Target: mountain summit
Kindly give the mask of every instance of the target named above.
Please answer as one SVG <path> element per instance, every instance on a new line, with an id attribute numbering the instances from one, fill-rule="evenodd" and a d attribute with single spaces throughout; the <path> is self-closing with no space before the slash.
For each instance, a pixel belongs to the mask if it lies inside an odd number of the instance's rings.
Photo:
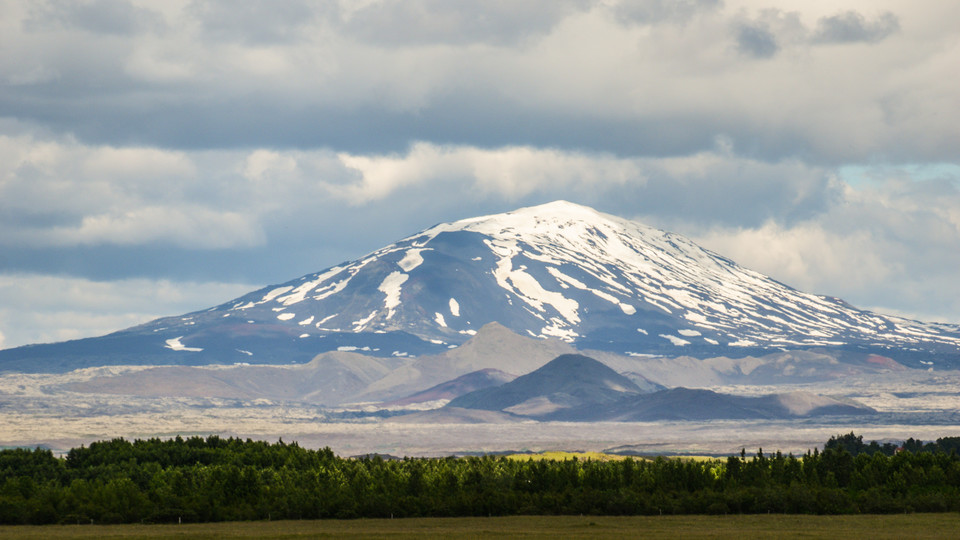
<path id="1" fill-rule="evenodd" d="M 927 324 L 859 310 L 838 299 L 800 292 L 700 247 L 684 237 L 564 201 L 504 213 L 440 224 L 350 262 L 266 288 L 213 308 L 181 316 L 165 318 L 107 336 L 52 345 L 25 347 L 0 352 L 0 369 L 29 369 L 35 363 L 59 362 L 61 369 L 95 364 L 168 363 L 189 364 L 248 362 L 265 363 L 303 362 L 326 350 L 349 350 L 377 356 L 404 356 L 434 353 L 460 345 L 484 325 L 495 321 L 521 335 L 562 340 L 580 349 L 596 349 L 635 355 L 739 356 L 783 349 L 827 348 L 882 354 L 912 366 L 960 366 L 960 326 Z"/>

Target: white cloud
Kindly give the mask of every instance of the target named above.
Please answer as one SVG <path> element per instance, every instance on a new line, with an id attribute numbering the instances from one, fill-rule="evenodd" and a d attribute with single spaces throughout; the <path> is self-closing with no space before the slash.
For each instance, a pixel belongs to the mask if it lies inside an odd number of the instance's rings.
<path id="1" fill-rule="evenodd" d="M 489 149 L 466 146 L 441 146 L 418 142 L 406 154 L 366 155 L 338 154 L 339 159 L 346 168 L 355 172 L 355 177 L 336 186 L 328 186 L 332 195 L 345 199 L 355 205 L 374 204 L 400 194 L 435 192 L 445 187 L 457 187 L 459 193 L 490 200 L 518 201 L 528 197 L 539 200 L 563 198 L 599 205 L 624 214 L 654 216 L 660 225 L 668 228 L 692 222 L 707 223 L 758 224 L 771 218 L 793 221 L 821 211 L 835 195 L 838 186 L 822 169 L 791 161 L 771 164 L 735 155 L 720 141 L 717 149 L 681 157 L 623 157 L 602 153 L 590 153 L 518 146 Z"/>
<path id="2" fill-rule="evenodd" d="M 880 41 L 899 30 L 899 20 L 892 12 L 886 12 L 872 20 L 868 20 L 861 14 L 855 11 L 845 11 L 835 15 L 818 19 L 816 31 L 813 37 L 814 41 L 829 43 L 870 42 Z"/>
<path id="3" fill-rule="evenodd" d="M 821 294 L 837 294 L 841 291 L 864 293 L 895 276 L 904 273 L 898 262 L 885 259 L 879 252 L 878 241 L 866 230 L 847 232 L 825 230 L 822 224 L 806 222 L 792 227 L 770 222 L 755 228 L 715 229 L 695 238 L 699 243 L 743 265 L 770 275 L 798 289 Z"/>
<path id="4" fill-rule="evenodd" d="M 527 147 L 512 147 L 493 149 L 458 146 L 439 146 L 427 143 L 417 143 L 406 155 L 364 156 L 340 154 L 340 159 L 346 167 L 356 171 L 360 177 L 360 182 L 344 186 L 342 194 L 355 203 L 368 202 L 386 197 L 400 189 L 418 184 L 455 182 L 467 188 L 513 200 L 547 188 L 560 189 L 583 187 L 596 184 L 621 184 L 628 182 L 643 183 L 643 175 L 637 160 L 617 158 L 609 155 L 597 155 Z"/>
<path id="5" fill-rule="evenodd" d="M 30 136 L 0 136 L 0 208 L 10 219 L 21 221 L 16 227 L 9 227 L 0 232 L 0 244 L 44 246 L 61 246 L 106 244 L 131 245 L 157 242 L 197 248 L 215 248 L 258 245 L 265 239 L 256 214 L 245 205 L 232 209 L 223 207 L 220 197 L 209 197 L 209 179 L 199 179 L 197 166 L 189 153 L 140 147 L 87 146 L 71 139 L 40 139 Z"/>
<path id="6" fill-rule="evenodd" d="M 282 155 L 278 152 L 262 149 L 254 151 L 247 156 L 242 171 L 243 176 L 250 180 L 257 181 L 273 181 L 280 180 L 280 176 L 295 174 L 297 169 L 297 163 L 296 159 L 289 155 Z"/>
<path id="7" fill-rule="evenodd" d="M 82 164 L 84 175 L 90 178 L 140 182 L 161 181 L 166 178 L 191 179 L 196 173 L 195 166 L 183 151 L 167 151 L 154 148 L 130 147 L 123 148 L 109 147 L 96 147 L 90 149 Z"/>
<path id="8" fill-rule="evenodd" d="M 78 227 L 56 227 L 35 235 L 31 239 L 50 246 L 103 244 L 132 245 L 154 243 L 169 243 L 183 247 L 209 249 L 260 245 L 265 239 L 263 231 L 250 216 L 235 212 L 214 211 L 203 207 L 191 206 L 180 208 L 143 206 L 134 210 L 113 214 L 85 215 Z"/>
<path id="9" fill-rule="evenodd" d="M 840 199 L 820 213 L 806 220 L 792 224 L 770 221 L 756 227 L 730 227 L 718 226 L 698 232 L 691 228 L 691 236 L 700 243 L 745 265 L 805 291 L 838 296 L 858 306 L 929 320 L 960 322 L 960 289 L 957 285 L 956 269 L 960 267 L 960 182 L 945 180 L 909 180 L 888 169 L 886 179 L 845 189 Z"/>

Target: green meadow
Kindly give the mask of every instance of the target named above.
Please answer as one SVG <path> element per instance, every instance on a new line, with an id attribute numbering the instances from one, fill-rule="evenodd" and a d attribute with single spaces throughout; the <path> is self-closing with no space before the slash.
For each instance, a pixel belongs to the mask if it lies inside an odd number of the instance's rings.
<path id="1" fill-rule="evenodd" d="M 210 538 L 336 538 L 340 539 L 363 538 L 414 539 L 437 538 L 515 538 L 536 539 L 589 538 L 825 538 L 864 539 L 907 538 L 921 539 L 956 538 L 960 528 L 960 513 L 943 514 L 867 515 L 825 516 L 797 515 L 667 516 L 619 517 L 591 516 L 517 516 L 486 518 L 433 518 L 232 522 L 176 525 L 102 525 L 0 526 L 0 539 L 75 538 Z"/>

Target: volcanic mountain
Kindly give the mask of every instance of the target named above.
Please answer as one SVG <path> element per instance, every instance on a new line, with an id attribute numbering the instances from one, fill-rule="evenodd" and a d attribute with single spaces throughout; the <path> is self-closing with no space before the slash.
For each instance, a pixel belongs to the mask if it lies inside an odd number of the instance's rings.
<path id="1" fill-rule="evenodd" d="M 114 364 L 306 363 L 320 352 L 341 350 L 383 357 L 433 355 L 463 343 L 486 323 L 497 322 L 520 335 L 561 340 L 580 350 L 593 349 L 621 354 L 705 357 L 760 354 L 787 349 L 839 350 L 890 357 L 910 367 L 960 367 L 960 326 L 922 323 L 859 310 L 838 299 L 800 292 L 702 248 L 683 237 L 571 203 L 561 201 L 514 211 L 437 225 L 353 261 L 259 290 L 212 308 L 180 316 L 164 318 L 102 337 L 0 351 L 0 370 L 53 371 Z"/>

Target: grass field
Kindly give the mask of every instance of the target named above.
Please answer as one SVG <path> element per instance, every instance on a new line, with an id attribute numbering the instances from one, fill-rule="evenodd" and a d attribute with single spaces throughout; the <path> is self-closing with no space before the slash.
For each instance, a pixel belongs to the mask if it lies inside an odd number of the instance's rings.
<path id="1" fill-rule="evenodd" d="M 576 458 L 580 460 L 607 461 L 619 461 L 630 458 L 636 461 L 652 461 L 655 457 L 633 455 L 611 454 L 593 451 L 578 452 L 558 451 L 545 451 L 536 453 L 521 453 L 507 454 L 506 458 L 516 460 L 546 460 L 561 461 Z M 691 455 L 671 455 L 669 456 L 663 456 L 667 459 L 672 459 L 694 461 L 709 461 L 726 459 L 713 456 Z"/>
<path id="2" fill-rule="evenodd" d="M 384 538 L 388 539 L 485 538 L 561 539 L 566 538 L 816 538 L 870 539 L 903 538 L 957 538 L 960 531 L 960 514 L 933 514 L 832 516 L 783 515 L 622 517 L 522 516 L 495 518 L 447 518 L 387 520 L 238 522 L 207 524 L 172 525 L 127 525 L 105 526 L 92 525 L 42 526 L 0 526 L 0 539 L 64 538 L 271 538 L 284 539 L 307 538 Z"/>
<path id="3" fill-rule="evenodd" d="M 577 452 L 555 451 L 546 451 L 537 453 L 524 453 L 510 454 L 506 456 L 508 459 L 521 460 L 546 460 L 561 461 L 576 458 L 580 460 L 607 461 L 619 461 L 631 457 L 636 460 L 643 460 L 644 458 L 633 456 L 629 456 L 603 453 L 599 452 Z"/>

